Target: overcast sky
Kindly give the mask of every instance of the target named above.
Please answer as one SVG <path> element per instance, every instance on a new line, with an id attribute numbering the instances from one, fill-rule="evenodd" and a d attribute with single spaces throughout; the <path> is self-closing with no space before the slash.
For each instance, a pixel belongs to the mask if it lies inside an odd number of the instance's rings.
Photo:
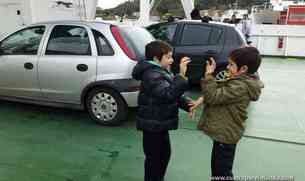
<path id="1" fill-rule="evenodd" d="M 104 9 L 106 9 L 115 7 L 123 2 L 128 1 L 126 0 L 98 0 L 98 6 Z"/>

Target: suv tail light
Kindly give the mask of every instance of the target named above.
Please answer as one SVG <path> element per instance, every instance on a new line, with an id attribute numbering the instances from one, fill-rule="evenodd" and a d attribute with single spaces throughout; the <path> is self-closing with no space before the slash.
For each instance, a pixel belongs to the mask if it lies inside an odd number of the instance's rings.
<path id="1" fill-rule="evenodd" d="M 111 26 L 111 31 L 113 35 L 120 47 L 129 58 L 133 60 L 136 60 L 136 55 L 132 48 L 128 47 L 128 46 L 121 33 L 120 32 L 119 28 L 116 26 Z"/>

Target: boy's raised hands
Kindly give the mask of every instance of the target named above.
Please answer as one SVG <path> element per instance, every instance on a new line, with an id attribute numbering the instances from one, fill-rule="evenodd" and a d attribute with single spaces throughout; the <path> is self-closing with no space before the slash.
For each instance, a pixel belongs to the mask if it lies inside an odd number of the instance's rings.
<path id="1" fill-rule="evenodd" d="M 209 57 L 211 58 L 206 62 L 205 71 L 206 69 L 205 74 L 206 75 L 213 74 L 216 68 L 216 63 L 213 57 Z"/>
<path id="2" fill-rule="evenodd" d="M 190 106 L 191 106 L 190 109 L 189 113 L 189 117 L 192 119 L 194 119 L 195 113 L 195 111 L 199 105 L 200 107 L 201 103 L 202 105 L 204 101 L 204 97 L 202 96 L 197 99 L 198 100 L 192 101 L 192 102 Z"/>
<path id="3" fill-rule="evenodd" d="M 180 66 L 179 64 L 180 68 L 180 74 L 183 76 L 185 76 L 187 70 L 187 66 L 190 61 L 190 58 L 188 57 L 183 57 L 180 62 Z"/>

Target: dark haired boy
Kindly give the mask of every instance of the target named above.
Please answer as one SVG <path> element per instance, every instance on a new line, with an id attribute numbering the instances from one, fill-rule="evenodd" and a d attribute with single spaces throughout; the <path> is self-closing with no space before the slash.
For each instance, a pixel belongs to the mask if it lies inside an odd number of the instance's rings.
<path id="1" fill-rule="evenodd" d="M 178 108 L 181 108 L 187 111 L 189 111 L 192 105 L 192 101 L 183 96 L 184 92 L 188 89 L 188 83 L 185 77 L 187 66 L 189 62 L 189 58 L 182 58 L 180 65 L 180 73 L 174 77 L 170 71 L 170 67 L 173 62 L 171 46 L 162 41 L 153 41 L 145 46 L 146 60 L 138 63 L 133 70 L 133 78 L 141 81 L 141 89 L 138 98 L 138 111 L 136 117 L 137 125 L 137 129 L 143 131 L 143 149 L 145 156 L 145 161 L 144 165 L 145 169 L 145 181 L 163 181 L 166 173 L 167 166 L 170 160 L 171 150 L 169 134 L 169 130 L 175 130 L 178 126 Z"/>
<path id="2" fill-rule="evenodd" d="M 245 128 L 245 122 L 247 118 L 247 109 L 251 101 L 257 101 L 261 93 L 262 83 L 255 74 L 257 71 L 261 63 L 261 58 L 258 50 L 253 47 L 245 47 L 234 50 L 230 55 L 227 68 L 229 76 L 228 79 L 221 81 L 216 81 L 213 75 L 216 65 L 214 58 L 207 62 L 205 74 L 205 78 L 201 83 L 203 94 L 195 103 L 192 110 L 202 103 L 204 104 L 203 113 L 198 125 L 198 129 L 202 130 L 206 134 L 213 140 L 213 146 L 211 160 L 211 171 L 212 175 L 211 180 L 217 180 L 219 176 L 226 180 L 234 180 L 232 170 L 236 147 L 236 145 L 243 135 Z"/>

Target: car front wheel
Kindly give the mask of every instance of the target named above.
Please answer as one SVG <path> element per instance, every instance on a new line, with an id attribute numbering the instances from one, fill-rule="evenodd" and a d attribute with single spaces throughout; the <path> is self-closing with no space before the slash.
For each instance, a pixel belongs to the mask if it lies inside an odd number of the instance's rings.
<path id="1" fill-rule="evenodd" d="M 98 123 L 98 124 L 111 126 L 120 124 L 122 121 L 127 119 L 127 116 L 128 108 L 126 104 L 120 95 L 116 92 L 110 89 L 104 88 L 96 88 L 89 92 L 89 93 L 86 99 L 86 103 L 87 109 L 91 118 Z"/>

